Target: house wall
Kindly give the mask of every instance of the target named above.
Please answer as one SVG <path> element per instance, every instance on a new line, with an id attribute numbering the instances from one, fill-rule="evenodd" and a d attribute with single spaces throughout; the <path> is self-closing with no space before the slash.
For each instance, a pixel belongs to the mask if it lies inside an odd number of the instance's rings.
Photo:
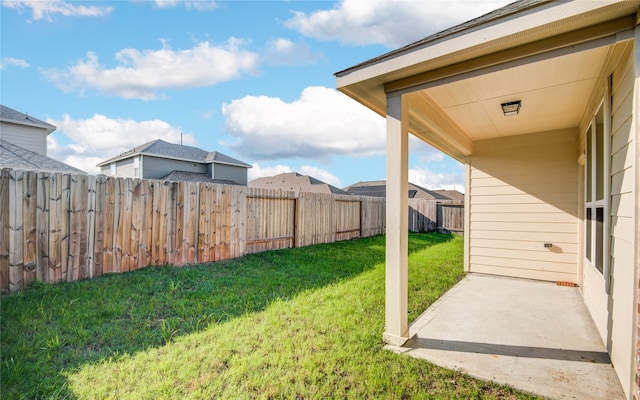
<path id="1" fill-rule="evenodd" d="M 168 159 L 145 155 L 141 165 L 143 169 L 142 174 L 143 174 L 142 179 L 158 179 L 175 170 L 198 173 L 207 173 L 206 165 L 201 163 Z M 133 164 L 132 166 L 131 172 L 133 175 Z"/>
<path id="2" fill-rule="evenodd" d="M 544 280 L 577 282 L 578 226 L 578 171 L 576 166 L 577 152 L 577 129 L 567 129 L 475 142 L 473 156 L 469 157 L 469 191 L 468 195 L 469 219 L 469 252 L 468 267 L 471 272 L 476 272 Z M 552 243 L 552 248 L 545 248 L 545 243 Z"/>
<path id="3" fill-rule="evenodd" d="M 629 397 L 633 378 L 635 345 L 634 340 L 635 316 L 637 312 L 636 292 L 638 283 L 637 271 L 638 237 L 634 235 L 637 225 L 637 182 L 638 156 L 636 152 L 638 133 L 636 126 L 638 116 L 632 114 L 639 109 L 634 99 L 634 87 L 637 91 L 637 76 L 633 53 L 630 53 L 615 70 L 612 78 L 612 125 L 610 171 L 611 175 L 610 202 L 610 268 L 612 272 L 611 298 L 609 303 L 610 315 L 610 355 L 624 389 Z"/>
<path id="4" fill-rule="evenodd" d="M 42 128 L 33 127 L 10 123 L 2 121 L 0 129 L 2 141 L 4 140 L 14 144 L 42 155 L 47 155 L 47 139 L 46 130 Z"/>
<path id="5" fill-rule="evenodd" d="M 116 162 L 116 176 L 130 178 L 134 178 L 134 163 L 133 158 L 130 158 L 122 160 Z"/>
<path id="6" fill-rule="evenodd" d="M 245 186 L 247 185 L 247 175 L 248 173 L 247 168 L 222 164 L 215 163 L 211 165 L 212 173 L 211 177 L 215 179 L 221 179 L 233 181 Z"/>
<path id="7" fill-rule="evenodd" d="M 636 151 L 638 136 L 633 110 L 638 108 L 634 104 L 634 88 L 636 84 L 636 69 L 631 45 L 616 64 L 611 67 L 611 133 L 609 139 L 609 190 L 608 203 L 609 241 L 608 268 L 610 272 L 609 280 L 593 267 L 583 255 L 584 247 L 580 256 L 583 260 L 581 288 L 585 303 L 606 346 L 619 379 L 626 394 L 630 399 L 633 391 L 634 367 L 637 351 L 634 334 L 638 307 L 636 292 L 638 288 L 637 268 L 638 238 L 634 233 L 637 228 L 637 197 L 638 163 Z M 581 152 L 585 151 L 585 135 L 582 131 L 579 143 Z M 594 104 L 591 110 L 586 113 L 588 118 L 598 105 Z M 598 103 L 602 96 L 593 96 Z"/>

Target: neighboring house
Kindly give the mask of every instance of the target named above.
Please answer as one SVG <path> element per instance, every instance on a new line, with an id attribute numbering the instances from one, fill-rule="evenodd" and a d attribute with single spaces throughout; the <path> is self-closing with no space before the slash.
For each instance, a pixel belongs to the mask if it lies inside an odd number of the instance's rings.
<path id="1" fill-rule="evenodd" d="M 279 189 L 289 191 L 294 191 L 296 195 L 302 192 L 307 192 L 348 195 L 348 193 L 338 188 L 310 176 L 304 175 L 294 172 L 284 173 L 273 176 L 258 178 L 249 182 L 249 187 L 272 189 Z"/>
<path id="2" fill-rule="evenodd" d="M 342 189 L 350 194 L 357 195 L 379 197 L 386 197 L 386 180 L 378 180 L 376 181 L 362 181 L 346 187 Z M 436 191 L 432 191 L 411 183 L 408 183 L 408 198 L 438 200 L 451 200 L 450 198 L 440 194 Z"/>
<path id="3" fill-rule="evenodd" d="M 540 280 L 577 282 L 585 303 L 599 331 L 627 398 L 638 397 L 638 296 L 640 259 L 640 30 L 638 26 L 640 5 L 639 1 L 557 1 L 523 0 L 335 74 L 338 89 L 387 119 L 387 276 L 385 341 L 398 345 L 408 339 L 407 302 L 407 255 L 406 251 L 408 132 L 466 165 L 464 266 L 466 271 Z"/>
<path id="4" fill-rule="evenodd" d="M 83 171 L 47 156 L 47 136 L 54 131 L 56 127 L 38 119 L 0 104 L 0 168 L 7 168 L 48 172 L 58 172 L 76 174 L 86 174 Z"/>
<path id="5" fill-rule="evenodd" d="M 464 193 L 462 193 L 456 190 L 433 190 L 433 193 L 434 192 L 449 199 L 453 201 L 464 202 Z"/>
<path id="6" fill-rule="evenodd" d="M 247 172 L 250 165 L 218 152 L 208 152 L 199 148 L 171 143 L 158 139 L 134 148 L 128 151 L 97 164 L 101 169 L 102 174 L 113 176 L 133 178 L 207 182 L 247 185 Z"/>

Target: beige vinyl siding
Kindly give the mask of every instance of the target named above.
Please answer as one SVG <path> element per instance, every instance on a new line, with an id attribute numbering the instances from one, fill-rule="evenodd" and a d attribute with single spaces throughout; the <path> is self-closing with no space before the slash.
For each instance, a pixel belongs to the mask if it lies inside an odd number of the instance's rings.
<path id="1" fill-rule="evenodd" d="M 207 172 L 205 164 L 189 161 L 185 161 L 163 158 L 144 155 L 141 164 L 143 170 L 143 174 L 142 178 L 147 179 L 158 179 L 175 170 L 205 174 Z M 132 175 L 133 173 L 133 160 L 132 162 Z"/>
<path id="2" fill-rule="evenodd" d="M 635 256 L 638 252 L 637 237 L 634 237 L 636 213 L 636 198 L 635 187 L 638 156 L 635 151 L 638 134 L 634 129 L 636 116 L 633 115 L 634 105 L 633 94 L 637 79 L 632 55 L 630 53 L 613 74 L 612 91 L 613 95 L 612 108 L 610 215 L 610 268 L 612 272 L 611 308 L 609 317 L 611 322 L 610 343 L 610 355 L 623 387 L 628 395 L 633 377 L 634 349 L 634 315 L 637 311 L 635 297 L 637 285 Z"/>
<path id="3" fill-rule="evenodd" d="M 116 162 L 116 176 L 121 177 L 130 178 L 134 178 L 134 165 L 133 158 L 128 158 Z"/>
<path id="4" fill-rule="evenodd" d="M 47 139 L 46 130 L 42 128 L 33 127 L 5 122 L 1 122 L 0 133 L 1 139 L 26 149 L 42 155 L 47 155 Z"/>
<path id="5" fill-rule="evenodd" d="M 469 204 L 469 271 L 552 281 L 560 280 L 576 282 L 578 245 L 578 211 L 577 207 L 578 191 L 576 159 L 577 155 L 577 129 L 562 130 L 481 141 L 474 143 L 474 155 L 470 157 Z M 544 243 L 552 243 L 553 247 L 545 248 Z"/>

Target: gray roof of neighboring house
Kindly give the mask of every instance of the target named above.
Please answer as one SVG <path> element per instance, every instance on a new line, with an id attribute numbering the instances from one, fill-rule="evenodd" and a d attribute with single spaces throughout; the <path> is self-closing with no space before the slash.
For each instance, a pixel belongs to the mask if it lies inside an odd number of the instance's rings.
<path id="1" fill-rule="evenodd" d="M 464 201 L 464 193 L 462 193 L 456 190 L 434 190 L 433 192 L 437 193 L 443 196 L 450 198 L 451 200 L 460 201 Z"/>
<path id="2" fill-rule="evenodd" d="M 0 121 L 32 126 L 41 128 L 46 129 L 48 134 L 56 130 L 55 126 L 43 121 L 36 118 L 25 113 L 20 112 L 0 104 Z"/>
<path id="3" fill-rule="evenodd" d="M 168 174 L 158 179 L 161 180 L 176 181 L 212 183 L 221 184 L 238 185 L 238 183 L 230 180 L 214 179 L 211 178 L 205 174 L 185 171 L 174 170 Z"/>
<path id="4" fill-rule="evenodd" d="M 226 155 L 216 151 L 208 153 L 205 162 L 207 163 L 216 162 L 214 163 L 224 164 L 244 166 L 251 168 L 252 166 L 243 162 Z"/>
<path id="5" fill-rule="evenodd" d="M 310 176 L 300 174 L 296 172 L 290 172 L 268 177 L 257 178 L 248 183 L 249 188 L 250 187 L 273 189 L 280 189 L 290 191 L 295 191 L 296 193 L 303 192 L 326 193 L 348 195 L 350 194 L 338 188 L 320 180 Z"/>
<path id="6" fill-rule="evenodd" d="M 359 182 L 344 188 L 344 190 L 351 194 L 356 195 L 379 197 L 386 197 L 386 180 L 379 180 L 377 181 L 365 181 Z M 408 198 L 423 198 L 439 200 L 451 200 L 450 198 L 431 190 L 419 186 L 409 182 Z"/>
<path id="7" fill-rule="evenodd" d="M 398 54 L 412 49 L 417 48 L 436 41 L 448 36 L 452 36 L 461 32 L 466 31 L 484 24 L 528 9 L 533 8 L 545 3 L 549 3 L 555 0 L 520 0 L 463 23 L 436 33 L 397 49 L 338 72 L 333 75 L 340 75 L 345 72 L 362 67 L 366 65 L 373 64 L 379 61 L 387 58 L 391 58 Z"/>
<path id="8" fill-rule="evenodd" d="M 34 170 L 46 172 L 55 172 L 75 174 L 86 174 L 86 172 L 46 156 L 39 154 L 6 141 L 0 139 L 0 168 L 9 168 L 23 170 Z"/>
<path id="9" fill-rule="evenodd" d="M 252 166 L 243 162 L 218 152 L 208 152 L 196 147 L 170 143 L 160 139 L 153 141 L 143 144 L 119 155 L 101 162 L 96 166 L 102 166 L 118 160 L 125 159 L 140 154 L 202 163 L 212 163 L 225 164 L 249 168 Z"/>

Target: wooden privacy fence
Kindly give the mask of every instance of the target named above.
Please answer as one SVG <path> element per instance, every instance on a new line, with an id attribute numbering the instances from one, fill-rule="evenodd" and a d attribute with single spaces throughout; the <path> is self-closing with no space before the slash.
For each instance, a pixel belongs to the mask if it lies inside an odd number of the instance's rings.
<path id="1" fill-rule="evenodd" d="M 73 175 L 3 169 L 0 176 L 0 291 L 18 291 L 35 280 L 51 283 L 97 277 L 107 273 L 127 272 L 151 265 L 204 263 L 238 257 L 252 252 L 329 242 L 384 233 L 384 199 L 350 196 L 303 193 L 296 198 L 293 193 L 255 189 L 234 185 L 117 178 L 102 176 Z"/>
<path id="2" fill-rule="evenodd" d="M 115 178 L 102 176 L 72 175 L 3 169 L 0 178 L 0 291 L 17 291 L 35 279 L 46 282 L 75 281 L 79 279 L 96 277 L 106 273 L 128 272 L 145 266 L 169 264 L 180 265 L 238 257 L 243 254 L 245 188 L 237 186 Z"/>
<path id="3" fill-rule="evenodd" d="M 409 199 L 409 231 L 416 232 L 434 232 L 457 233 L 462 234 L 464 231 L 464 205 L 462 202 L 450 201 L 436 201 L 424 199 Z"/>
<path id="4" fill-rule="evenodd" d="M 261 251 L 304 246 L 383 234 L 385 226 L 385 199 L 372 197 L 300 192 L 298 196 L 293 192 L 269 189 L 248 188 L 246 195 L 246 232 L 245 253 L 253 253 Z"/>
<path id="5" fill-rule="evenodd" d="M 250 188 L 244 186 L 91 176 L 2 169 L 0 176 L 0 291 L 16 292 L 35 280 L 51 283 L 97 277 L 107 273 L 129 272 L 150 265 L 180 265 L 218 261 L 262 251 L 324 243 L 382 234 L 385 230 L 385 199 L 376 197 L 306 193 Z M 459 204 L 437 204 L 433 201 L 409 199 L 409 230 L 419 232 L 442 231 L 463 232 L 463 206 Z"/>

